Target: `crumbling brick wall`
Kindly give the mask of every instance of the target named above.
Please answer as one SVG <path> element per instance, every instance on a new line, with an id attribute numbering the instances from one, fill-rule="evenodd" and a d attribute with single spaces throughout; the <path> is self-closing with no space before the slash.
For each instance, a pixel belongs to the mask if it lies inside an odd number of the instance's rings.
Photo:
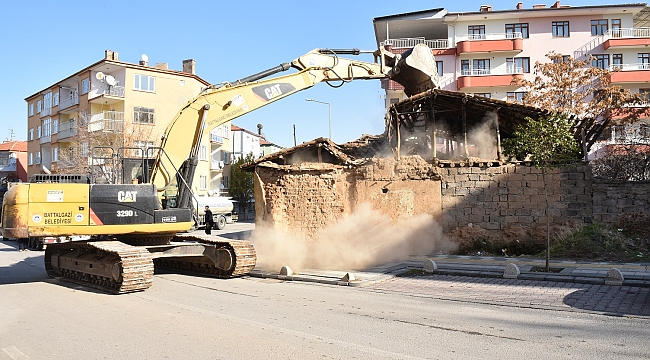
<path id="1" fill-rule="evenodd" d="M 477 225 L 486 230 L 504 230 L 513 225 L 529 225 L 535 223 L 546 224 L 544 184 L 542 171 L 534 167 L 510 164 L 496 167 L 457 167 L 440 169 L 442 180 L 442 224 L 445 229 L 450 230 L 470 224 Z M 547 188 L 550 207 L 550 224 L 561 225 L 569 222 L 592 223 L 592 203 L 591 198 L 592 176 L 589 166 L 579 166 L 574 168 L 551 169 L 547 171 Z"/>
<path id="2" fill-rule="evenodd" d="M 440 182 L 435 167 L 418 156 L 402 158 L 398 160 L 390 158 L 371 158 L 366 164 L 354 167 L 304 163 L 298 166 L 257 167 L 255 180 L 256 220 L 257 224 L 266 223 L 282 229 L 287 229 L 312 237 L 321 229 L 338 221 L 351 213 L 363 203 L 370 203 L 373 208 L 397 222 L 400 218 L 427 213 L 439 219 L 441 213 L 440 194 Z"/>

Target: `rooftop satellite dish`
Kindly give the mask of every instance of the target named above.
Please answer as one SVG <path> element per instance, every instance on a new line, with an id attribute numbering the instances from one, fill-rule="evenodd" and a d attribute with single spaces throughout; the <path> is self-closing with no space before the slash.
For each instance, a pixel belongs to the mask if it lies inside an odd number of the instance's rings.
<path id="1" fill-rule="evenodd" d="M 146 54 L 142 54 L 141 59 L 142 61 L 147 62 L 148 62 L 149 59 L 147 55 Z"/>
<path id="2" fill-rule="evenodd" d="M 110 86 L 115 86 L 117 82 L 115 78 L 114 77 L 110 75 L 106 75 L 105 78 L 106 83 Z"/>
<path id="3" fill-rule="evenodd" d="M 103 81 L 104 77 L 105 77 L 103 73 L 104 72 L 97 72 L 95 77 L 96 77 L 97 80 Z"/>

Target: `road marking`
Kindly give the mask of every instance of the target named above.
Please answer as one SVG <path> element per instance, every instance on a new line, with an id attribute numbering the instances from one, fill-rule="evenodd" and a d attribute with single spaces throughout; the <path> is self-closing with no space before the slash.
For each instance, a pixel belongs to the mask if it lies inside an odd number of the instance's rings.
<path id="1" fill-rule="evenodd" d="M 29 359 L 29 357 L 24 354 L 14 346 L 11 346 L 6 348 L 2 348 L 2 351 L 7 354 L 10 358 L 15 359 Z"/>

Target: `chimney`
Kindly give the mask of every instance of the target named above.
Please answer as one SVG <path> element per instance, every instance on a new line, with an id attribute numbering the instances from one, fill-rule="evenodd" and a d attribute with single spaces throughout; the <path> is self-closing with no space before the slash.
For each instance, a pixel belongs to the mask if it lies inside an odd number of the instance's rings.
<path id="1" fill-rule="evenodd" d="M 552 8 L 558 8 L 562 7 L 560 5 L 560 0 L 556 1 L 552 6 L 549 7 Z"/>
<path id="2" fill-rule="evenodd" d="M 516 9 L 521 10 L 519 9 L 523 9 L 523 2 L 518 2 L 516 6 Z"/>
<path id="3" fill-rule="evenodd" d="M 546 7 L 546 5 L 544 4 L 539 4 L 537 5 L 533 5 L 533 9 L 542 9 Z"/>
<path id="4" fill-rule="evenodd" d="M 488 12 L 492 11 L 492 5 L 482 5 L 481 4 L 479 12 L 480 11 L 481 12 Z"/>
<path id="5" fill-rule="evenodd" d="M 183 63 L 183 72 L 192 74 L 196 74 L 196 61 L 193 59 L 186 59 L 188 60 L 183 60 L 182 65 Z"/>
<path id="6" fill-rule="evenodd" d="M 168 63 L 156 63 L 155 66 L 156 69 L 168 70 Z"/>
<path id="7" fill-rule="evenodd" d="M 118 61 L 118 52 L 115 52 L 107 49 L 106 51 L 105 49 L 105 59 L 107 60 L 111 60 Z"/>

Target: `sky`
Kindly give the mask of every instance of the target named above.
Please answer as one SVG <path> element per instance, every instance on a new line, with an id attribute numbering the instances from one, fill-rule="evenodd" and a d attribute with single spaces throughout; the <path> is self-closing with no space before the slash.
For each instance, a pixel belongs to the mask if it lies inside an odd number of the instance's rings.
<path id="1" fill-rule="evenodd" d="M 13 140 L 27 140 L 27 97 L 102 59 L 106 48 L 118 52 L 120 61 L 137 63 L 143 54 L 148 55 L 150 64 L 167 61 L 171 69 L 182 70 L 182 60 L 191 58 L 196 60 L 197 75 L 211 83 L 233 81 L 292 60 L 316 48 L 358 48 L 364 50 L 376 50 L 373 18 L 402 13 L 444 7 L 450 12 L 478 11 L 482 4 L 492 4 L 494 10 L 514 9 L 517 1 L 463 1 L 458 3 L 420 0 L 394 1 L 329 0 L 325 1 L 170 1 L 126 0 L 98 1 L 0 0 L 2 19 L 0 25 L 0 83 L 4 85 L 0 91 L 0 142 L 10 138 L 10 128 L 14 133 Z M 255 132 L 260 123 L 268 140 L 283 147 L 294 145 L 293 128 L 295 124 L 297 143 L 328 136 L 328 105 L 304 101 L 309 98 L 331 104 L 332 139 L 338 143 L 351 141 L 365 134 L 381 134 L 384 130 L 384 93 L 378 80 L 358 80 L 336 89 L 322 83 L 234 120 L 233 124 Z M 631 3 L 636 2 L 563 0 L 562 5 L 576 6 Z M 539 3 L 553 4 L 554 0 L 524 2 L 524 9 Z M 372 54 L 353 58 L 372 62 Z"/>

